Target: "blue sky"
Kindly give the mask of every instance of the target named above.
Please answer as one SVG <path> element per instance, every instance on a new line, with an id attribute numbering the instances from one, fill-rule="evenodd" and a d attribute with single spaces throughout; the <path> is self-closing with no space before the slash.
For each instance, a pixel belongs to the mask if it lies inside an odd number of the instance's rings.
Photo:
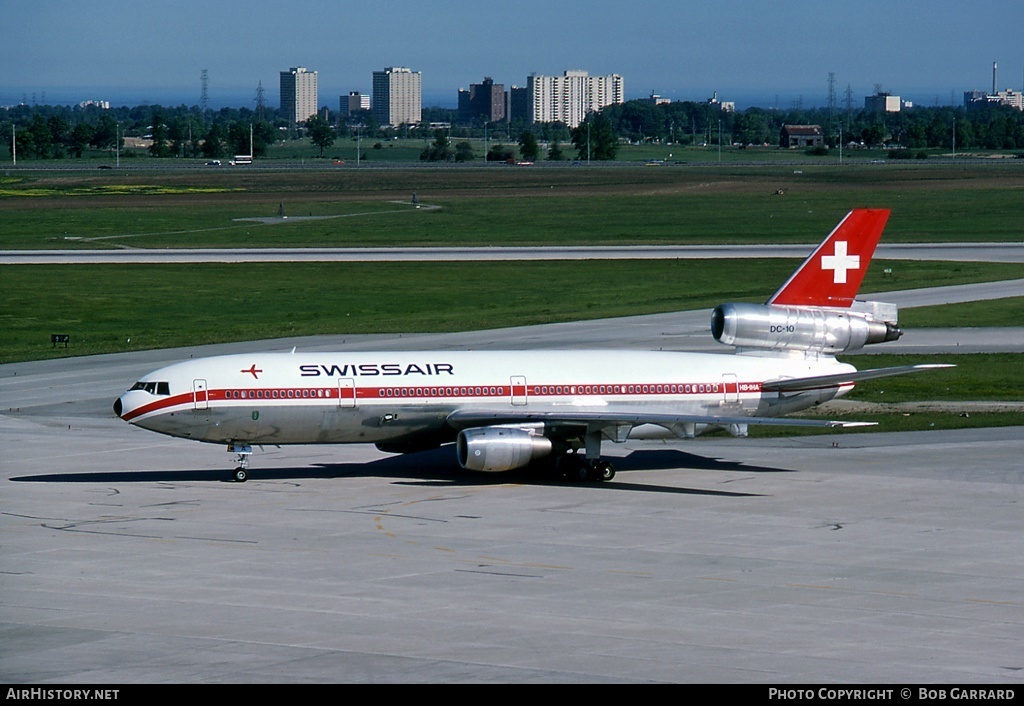
<path id="1" fill-rule="evenodd" d="M 424 104 L 455 106 L 457 90 L 491 75 L 498 83 L 525 85 L 528 74 L 561 74 L 566 68 L 624 75 L 627 99 L 655 93 L 677 100 L 704 100 L 717 90 L 720 99 L 765 106 L 822 105 L 826 102 L 828 74 L 833 71 L 840 105 L 848 85 L 858 106 L 878 83 L 885 90 L 924 105 L 961 100 L 963 90 L 991 88 L 992 61 L 999 62 L 999 87 L 1021 89 L 1024 82 L 1024 0 L 864 0 L 842 3 L 825 0 L 608 1 L 511 0 L 475 2 L 388 0 L 374 2 L 179 0 L 163 3 L 98 0 L 1 0 L 0 5 L 0 106 L 22 102 L 74 103 L 90 98 L 122 103 L 199 103 L 201 69 L 208 69 L 210 106 L 252 105 L 261 80 L 270 106 L 278 103 L 278 73 L 296 65 L 319 71 L 319 103 L 336 109 L 339 95 L 354 89 L 369 94 L 372 70 L 403 65 L 423 73 Z"/>

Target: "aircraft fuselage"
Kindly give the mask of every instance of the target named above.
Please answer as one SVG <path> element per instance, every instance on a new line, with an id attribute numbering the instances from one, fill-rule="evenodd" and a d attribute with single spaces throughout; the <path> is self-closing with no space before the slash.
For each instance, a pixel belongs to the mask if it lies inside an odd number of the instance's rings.
<path id="1" fill-rule="evenodd" d="M 253 444 L 398 443 L 427 437 L 440 443 L 453 440 L 458 430 L 446 422 L 454 410 L 608 412 L 667 412 L 705 416 L 771 416 L 797 411 L 842 394 L 849 386 L 786 395 L 761 393 L 763 380 L 845 372 L 854 370 L 826 355 L 817 360 L 764 358 L 709 354 L 638 351 L 584 352 L 579 351 L 435 352 L 425 353 L 272 353 L 225 356 L 174 364 L 150 374 L 119 398 L 117 411 L 123 419 L 146 429 L 205 442 L 226 443 L 241 439 Z"/>

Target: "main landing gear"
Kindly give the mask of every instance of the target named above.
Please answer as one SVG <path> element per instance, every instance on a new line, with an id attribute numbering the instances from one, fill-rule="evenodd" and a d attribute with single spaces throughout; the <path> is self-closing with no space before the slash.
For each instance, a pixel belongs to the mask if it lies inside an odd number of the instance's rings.
<path id="1" fill-rule="evenodd" d="M 555 465 L 556 475 L 564 479 L 582 482 L 611 481 L 616 475 L 614 467 L 611 463 L 600 459 L 587 459 L 582 454 L 569 452 L 564 454 L 557 458 Z"/>
<path id="2" fill-rule="evenodd" d="M 228 445 L 227 450 L 230 453 L 236 453 L 238 465 L 231 473 L 231 480 L 241 483 L 246 481 L 248 477 L 248 472 L 249 458 L 252 454 L 252 447 L 248 444 L 233 442 Z"/>
<path id="3" fill-rule="evenodd" d="M 584 482 L 601 481 L 611 481 L 615 476 L 615 470 L 611 463 L 601 459 L 602 428 L 597 425 L 591 425 L 582 437 L 582 448 L 574 443 L 569 450 L 556 459 L 555 466 L 557 475 L 566 479 Z"/>

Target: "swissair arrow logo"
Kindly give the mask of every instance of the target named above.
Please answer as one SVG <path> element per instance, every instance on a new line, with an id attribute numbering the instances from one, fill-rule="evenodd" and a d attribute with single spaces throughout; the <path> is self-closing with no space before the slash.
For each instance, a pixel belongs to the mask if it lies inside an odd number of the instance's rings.
<path id="1" fill-rule="evenodd" d="M 257 369 L 254 363 L 249 369 L 244 369 L 239 372 L 243 373 L 247 373 L 252 374 L 255 379 L 259 379 L 257 373 L 261 373 L 264 371 L 261 369 Z"/>
<path id="2" fill-rule="evenodd" d="M 848 241 L 838 239 L 835 243 L 834 255 L 823 255 L 821 258 L 821 268 L 824 270 L 833 270 L 833 284 L 845 284 L 847 281 L 847 270 L 856 270 L 860 268 L 860 255 L 848 255 Z"/>

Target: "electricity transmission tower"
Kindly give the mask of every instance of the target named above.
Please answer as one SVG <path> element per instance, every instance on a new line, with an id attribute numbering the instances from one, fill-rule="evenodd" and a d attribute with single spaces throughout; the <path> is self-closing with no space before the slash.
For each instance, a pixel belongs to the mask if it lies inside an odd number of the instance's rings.
<path id="1" fill-rule="evenodd" d="M 831 136 L 833 129 L 833 125 L 835 121 L 836 102 L 835 83 L 835 72 L 828 72 L 828 92 L 827 103 L 829 114 L 828 136 Z"/>
<path id="2" fill-rule="evenodd" d="M 262 81 L 260 80 L 257 87 L 255 100 L 256 106 L 256 115 L 257 119 L 262 121 L 264 119 L 264 115 L 266 104 L 265 95 L 265 91 L 262 85 Z"/>
<path id="3" fill-rule="evenodd" d="M 205 115 L 208 110 L 209 105 L 208 86 L 208 69 L 201 69 L 201 85 L 200 106 L 201 112 Z"/>

